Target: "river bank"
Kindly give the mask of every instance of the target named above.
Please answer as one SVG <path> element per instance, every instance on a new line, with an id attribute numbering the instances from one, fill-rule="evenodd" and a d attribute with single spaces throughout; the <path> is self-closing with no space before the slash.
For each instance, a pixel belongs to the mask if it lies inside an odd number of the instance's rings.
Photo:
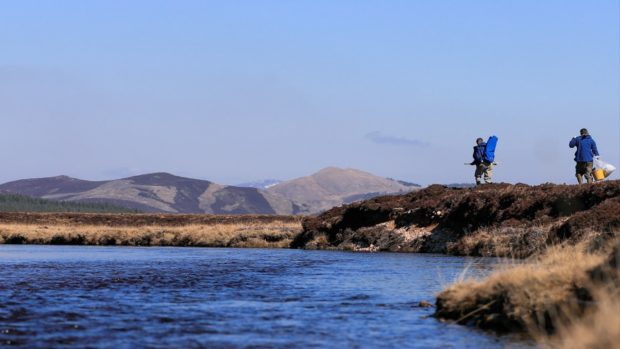
<path id="1" fill-rule="evenodd" d="M 532 258 L 525 263 L 500 270 L 481 280 L 468 280 L 456 283 L 441 291 L 437 296 L 435 316 L 440 319 L 452 320 L 460 324 L 478 327 L 499 332 L 523 332 L 552 347 L 565 348 L 616 348 L 620 346 L 620 241 L 593 251 L 583 244 L 575 246 L 559 246 L 551 248 L 536 258 Z"/>
<path id="2" fill-rule="evenodd" d="M 133 246 L 224 247 L 277 248 L 288 248 L 291 242 L 301 228 L 301 216 L 241 215 L 183 215 L 161 214 L 96 214 L 74 213 L 0 213 L 0 244 L 25 244 Z"/>
<path id="3" fill-rule="evenodd" d="M 420 191 L 398 196 L 386 196 L 331 209 L 316 217 L 306 218 L 303 222 L 303 231 L 293 240 L 293 247 L 311 249 L 328 249 L 362 251 L 420 252 L 459 255 L 523 258 L 536 254 L 551 246 L 562 243 L 573 245 L 587 240 L 594 246 L 601 245 L 613 238 L 620 228 L 620 181 L 616 180 L 581 186 L 547 184 L 538 186 L 501 184 L 495 184 L 466 189 L 457 189 L 434 185 Z"/>
<path id="4" fill-rule="evenodd" d="M 552 348 L 615 348 L 620 342 L 620 244 L 617 239 L 620 234 L 620 180 L 580 186 L 548 184 L 537 186 L 498 184 L 466 189 L 452 189 L 440 186 L 432 186 L 422 191 L 401 196 L 387 196 L 332 209 L 319 216 L 304 219 L 302 232 L 292 241 L 295 248 L 364 251 L 425 252 L 461 255 L 506 257 L 525 260 L 508 268 L 504 268 L 481 280 L 466 280 L 449 286 L 437 295 L 435 315 L 438 319 L 505 333 L 521 332 Z"/>

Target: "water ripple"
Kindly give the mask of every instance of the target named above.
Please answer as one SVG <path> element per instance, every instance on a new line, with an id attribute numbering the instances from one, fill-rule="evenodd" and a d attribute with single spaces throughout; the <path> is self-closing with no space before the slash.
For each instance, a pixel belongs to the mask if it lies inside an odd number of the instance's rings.
<path id="1" fill-rule="evenodd" d="M 256 348 L 337 347 L 483 347 L 525 346 L 529 344 L 463 327 L 443 324 L 429 317 L 433 309 L 418 307 L 421 300 L 432 300 L 434 294 L 444 286 L 440 280 L 452 281 L 467 265 L 473 273 L 481 275 L 488 272 L 495 261 L 426 255 L 388 254 L 363 254 L 285 250 L 257 250 L 190 248 L 150 248 L 27 246 L 0 246 L 0 298 L 0 345 L 29 348 L 48 347 L 81 348 L 85 347 L 106 348 L 154 347 L 221 348 L 240 347 Z"/>

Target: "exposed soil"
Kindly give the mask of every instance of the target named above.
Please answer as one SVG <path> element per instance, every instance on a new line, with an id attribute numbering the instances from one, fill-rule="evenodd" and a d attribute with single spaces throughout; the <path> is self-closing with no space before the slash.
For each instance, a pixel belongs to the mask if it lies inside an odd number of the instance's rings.
<path id="1" fill-rule="evenodd" d="M 450 188 L 436 184 L 420 191 L 398 196 L 385 196 L 332 209 L 316 217 L 309 217 L 303 220 L 303 231 L 293 242 L 292 246 L 297 248 L 446 253 L 460 255 L 476 255 L 524 257 L 534 254 L 549 245 L 567 241 L 572 244 L 591 238 L 593 247 L 599 246 L 620 231 L 620 180 L 615 180 L 580 186 L 547 184 L 536 186 L 521 184 L 493 184 L 465 189 Z"/>

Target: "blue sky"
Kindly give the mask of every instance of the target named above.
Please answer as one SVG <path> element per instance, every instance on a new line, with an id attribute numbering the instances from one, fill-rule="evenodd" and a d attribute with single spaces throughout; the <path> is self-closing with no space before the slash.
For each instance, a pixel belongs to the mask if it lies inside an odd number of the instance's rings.
<path id="1" fill-rule="evenodd" d="M 426 184 L 473 181 L 473 168 L 463 165 L 470 160 L 474 138 L 498 135 L 496 180 L 510 183 L 574 182 L 573 151 L 566 145 L 582 126 L 589 128 L 604 159 L 620 166 L 620 1 L 448 1 L 258 1 L 19 1 L 0 3 L 0 61 L 1 181 L 64 174 L 86 179 L 111 179 L 149 172 L 162 171 L 229 184 L 266 178 L 287 179 L 312 173 L 325 166 L 354 167 L 380 175 Z"/>

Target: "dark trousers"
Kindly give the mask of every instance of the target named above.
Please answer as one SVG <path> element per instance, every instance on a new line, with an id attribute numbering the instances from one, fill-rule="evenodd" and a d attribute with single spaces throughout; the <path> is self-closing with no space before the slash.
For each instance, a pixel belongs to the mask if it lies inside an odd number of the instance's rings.
<path id="1" fill-rule="evenodd" d="M 591 183 L 592 182 L 592 178 L 593 162 L 577 162 L 576 165 L 576 176 L 579 184 L 583 184 L 583 176 L 587 177 L 586 178 L 587 183 Z"/>

